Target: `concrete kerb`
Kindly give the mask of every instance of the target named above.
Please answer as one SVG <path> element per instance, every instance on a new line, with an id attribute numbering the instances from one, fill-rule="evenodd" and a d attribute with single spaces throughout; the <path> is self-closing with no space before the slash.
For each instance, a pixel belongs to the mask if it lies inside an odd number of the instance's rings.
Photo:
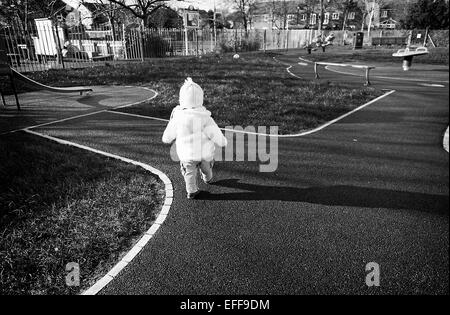
<path id="1" fill-rule="evenodd" d="M 266 137 L 289 138 L 301 137 L 315 133 L 331 125 L 336 123 L 341 120 L 358 111 L 359 111 L 368 106 L 383 99 L 388 96 L 396 92 L 396 90 L 391 90 L 378 97 L 358 107 L 353 110 L 334 119 L 328 122 L 323 124 L 316 128 L 295 134 L 280 135 L 278 134 L 276 135 L 264 133 L 250 132 L 241 130 L 237 130 L 224 128 L 219 128 L 223 131 L 226 131 L 236 133 L 248 134 L 262 136 Z M 125 113 L 118 111 L 112 111 L 109 113 L 113 113 L 119 115 L 124 115 L 139 118 L 153 120 L 168 122 L 169 120 L 165 119 L 157 118 L 149 116 L 145 116 L 136 114 Z"/>
<path id="2" fill-rule="evenodd" d="M 167 217 L 173 202 L 173 186 L 169 178 L 162 172 L 146 164 L 81 145 L 61 139 L 45 135 L 31 130 L 37 128 L 88 116 L 106 112 L 117 114 L 162 121 L 167 122 L 167 119 L 158 118 L 120 112 L 114 111 L 115 110 L 137 105 L 153 99 L 159 96 L 157 92 L 149 88 L 141 87 L 155 93 L 155 95 L 148 99 L 134 103 L 94 112 L 67 118 L 47 123 L 16 130 L 10 132 L 22 131 L 66 145 L 76 147 L 112 158 L 120 160 L 124 162 L 139 166 L 159 177 L 164 184 L 166 193 L 165 200 L 160 213 L 156 220 L 145 234 L 121 260 L 103 277 L 88 289 L 81 294 L 84 295 L 95 295 L 99 292 L 115 278 L 139 253 L 155 234 L 159 229 Z M 395 92 L 393 90 L 359 107 L 354 110 L 312 130 L 306 131 L 298 134 L 286 135 L 272 135 L 255 133 L 255 134 L 269 137 L 276 136 L 282 138 L 299 137 L 311 134 L 317 132 L 367 106 Z M 292 73 L 290 69 L 294 66 L 290 65 L 286 70 L 291 75 L 301 80 L 302 78 Z M 222 130 L 226 131 L 229 129 L 221 128 Z M 280 62 L 274 57 L 274 61 Z M 253 134 L 244 131 L 242 133 Z M 239 131 L 232 130 L 234 133 Z"/>
<path id="3" fill-rule="evenodd" d="M 288 64 L 280 61 L 274 57 L 273 56 L 273 60 L 279 63 L 284 65 L 288 65 L 289 67 L 286 68 L 286 70 L 288 73 L 290 75 L 298 79 L 303 79 L 302 77 L 298 76 L 291 72 L 291 70 L 293 66 L 293 65 Z"/>
<path id="4" fill-rule="evenodd" d="M 138 166 L 155 175 L 165 184 L 165 201 L 158 216 L 153 224 L 141 238 L 123 258 L 103 277 L 88 289 L 81 294 L 83 295 L 95 295 L 103 289 L 107 285 L 133 260 L 152 238 L 159 229 L 166 219 L 169 213 L 173 200 L 173 186 L 169 178 L 162 172 L 146 164 L 120 156 L 68 141 L 43 134 L 27 129 L 22 131 L 38 136 L 61 144 L 70 146 L 85 150 L 111 158 L 115 159 Z"/>
<path id="5" fill-rule="evenodd" d="M 443 144 L 444 150 L 446 150 L 449 154 L 449 127 L 448 127 L 444 135 L 443 140 Z"/>

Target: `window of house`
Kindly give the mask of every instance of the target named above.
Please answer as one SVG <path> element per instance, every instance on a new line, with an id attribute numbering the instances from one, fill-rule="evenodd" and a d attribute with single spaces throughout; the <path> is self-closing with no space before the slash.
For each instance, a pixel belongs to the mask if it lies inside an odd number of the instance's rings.
<path id="1" fill-rule="evenodd" d="M 310 24 L 314 25 L 315 23 L 316 25 L 317 20 L 317 16 L 314 12 L 313 14 L 311 14 L 310 20 Z"/>
<path id="2" fill-rule="evenodd" d="M 355 12 L 349 12 L 348 17 L 349 20 L 354 20 L 355 18 Z"/>
<path id="3" fill-rule="evenodd" d="M 301 14 L 301 21 L 306 21 L 306 17 L 307 19 L 306 15 L 307 14 Z"/>
<path id="4" fill-rule="evenodd" d="M 327 24 L 329 23 L 330 14 L 329 13 L 325 13 L 324 16 L 324 22 L 322 23 Z"/>
<path id="5" fill-rule="evenodd" d="M 296 15 L 294 14 L 288 14 L 287 17 L 288 20 L 291 21 L 296 20 Z"/>
<path id="6" fill-rule="evenodd" d="M 383 10 L 381 16 L 383 18 L 387 18 L 388 16 L 388 11 L 387 10 Z"/>
<path id="7" fill-rule="evenodd" d="M 339 20 L 339 13 L 333 13 L 332 18 L 334 20 Z"/>

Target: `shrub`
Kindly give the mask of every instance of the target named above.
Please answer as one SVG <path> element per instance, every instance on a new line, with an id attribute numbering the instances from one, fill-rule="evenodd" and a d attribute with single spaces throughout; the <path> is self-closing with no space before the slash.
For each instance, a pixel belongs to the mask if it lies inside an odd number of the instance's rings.
<path id="1" fill-rule="evenodd" d="M 261 44 L 257 39 L 253 39 L 247 38 L 245 39 L 237 40 L 233 39 L 228 41 L 224 40 L 223 41 L 219 43 L 219 47 L 216 50 L 216 52 L 221 53 L 227 53 L 237 51 L 237 52 L 248 51 L 256 51 L 260 50 L 261 46 Z"/>
<path id="2" fill-rule="evenodd" d="M 170 43 L 159 36 L 150 34 L 151 35 L 147 35 L 144 39 L 144 57 L 149 58 L 157 58 L 164 57 L 168 54 L 166 53 L 171 51 L 171 47 Z"/>

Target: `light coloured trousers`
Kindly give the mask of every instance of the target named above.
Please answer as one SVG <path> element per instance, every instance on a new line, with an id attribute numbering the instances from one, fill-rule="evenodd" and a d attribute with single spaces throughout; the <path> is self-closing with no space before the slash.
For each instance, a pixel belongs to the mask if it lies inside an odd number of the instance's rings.
<path id="1" fill-rule="evenodd" d="M 213 171 L 214 161 L 200 161 L 202 162 L 194 161 L 184 161 L 180 163 L 181 165 L 181 172 L 184 178 L 186 185 L 186 189 L 187 193 L 195 193 L 199 190 L 197 181 L 199 168 L 200 170 L 203 181 L 207 182 L 211 180 L 213 176 Z"/>

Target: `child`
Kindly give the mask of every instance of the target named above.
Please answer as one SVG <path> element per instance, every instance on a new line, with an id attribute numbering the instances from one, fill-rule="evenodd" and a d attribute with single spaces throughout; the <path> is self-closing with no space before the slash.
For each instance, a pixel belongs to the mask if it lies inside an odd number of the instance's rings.
<path id="1" fill-rule="evenodd" d="M 211 113 L 203 105 L 203 91 L 199 85 L 193 82 L 191 78 L 187 78 L 183 86 L 181 87 L 179 97 L 180 105 L 174 108 L 172 112 L 171 118 L 162 137 L 163 142 L 169 144 L 176 140 L 176 147 L 181 166 L 181 171 L 186 183 L 187 199 L 195 199 L 199 193 L 197 181 L 199 167 L 200 169 L 202 178 L 205 183 L 211 183 L 213 176 L 213 169 L 215 150 L 215 144 L 221 147 L 227 146 L 227 140 L 224 136 L 211 116 Z"/>

